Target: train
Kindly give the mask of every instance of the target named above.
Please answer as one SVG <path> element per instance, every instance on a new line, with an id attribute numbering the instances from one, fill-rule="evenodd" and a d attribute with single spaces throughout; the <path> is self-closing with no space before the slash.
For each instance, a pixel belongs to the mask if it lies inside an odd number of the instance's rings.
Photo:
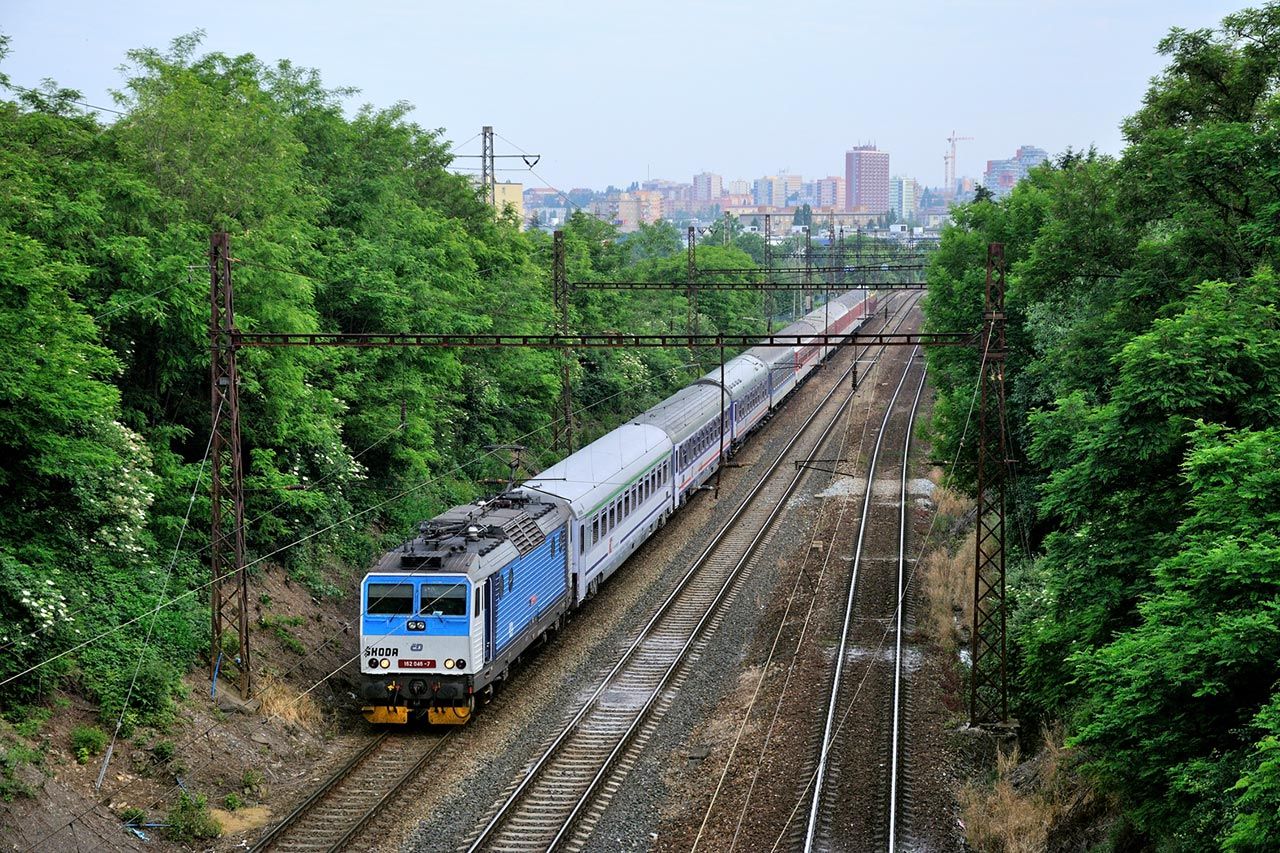
<path id="1" fill-rule="evenodd" d="M 539 639 L 548 637 L 716 473 L 719 465 L 792 394 L 835 349 L 818 335 L 846 335 L 860 328 L 876 311 L 876 294 L 859 288 L 833 298 L 775 334 L 799 339 L 799 344 L 751 348 L 554 465 L 492 498 L 458 506 L 420 524 L 416 536 L 382 557 L 363 579 L 360 588 L 360 694 L 365 719 L 374 724 L 402 724 L 423 716 L 430 724 L 457 725 L 468 722 L 478 699 L 487 699 L 522 654 Z"/>

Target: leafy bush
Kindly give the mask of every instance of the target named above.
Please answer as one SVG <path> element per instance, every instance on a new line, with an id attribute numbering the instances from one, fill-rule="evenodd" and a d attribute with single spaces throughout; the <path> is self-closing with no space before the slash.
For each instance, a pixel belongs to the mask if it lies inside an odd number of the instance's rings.
<path id="1" fill-rule="evenodd" d="M 86 726 L 82 725 L 74 728 L 70 735 L 71 748 L 78 762 L 83 764 L 92 756 L 102 753 L 107 743 L 107 735 L 99 727 L 90 725 Z"/>
<path id="2" fill-rule="evenodd" d="M 20 710 L 14 722 L 14 729 L 17 734 L 26 738 L 32 738 L 36 736 L 45 722 L 50 718 L 52 712 L 49 708 L 20 706 Z"/>
<path id="3" fill-rule="evenodd" d="M 121 811 L 120 816 L 121 820 L 127 825 L 138 826 L 146 821 L 147 814 L 145 810 L 137 807 L 128 807 Z"/>
<path id="4" fill-rule="evenodd" d="M 243 792 L 248 795 L 255 796 L 259 793 L 262 786 L 265 780 L 264 774 L 260 771 L 252 769 L 246 769 L 242 775 L 241 786 Z"/>
<path id="5" fill-rule="evenodd" d="M 151 746 L 151 751 L 156 760 L 160 762 L 165 762 L 170 760 L 175 754 L 175 747 L 172 741 L 166 740 L 162 740 Z"/>
<path id="6" fill-rule="evenodd" d="M 211 815 L 204 795 L 191 795 L 184 791 L 180 795 L 178 801 L 168 814 L 166 834 L 174 841 L 183 842 L 212 839 L 221 836 L 222 828 Z"/>
<path id="7" fill-rule="evenodd" d="M 231 792 L 226 795 L 224 799 L 224 808 L 228 811 L 235 811 L 246 805 L 237 793 Z"/>

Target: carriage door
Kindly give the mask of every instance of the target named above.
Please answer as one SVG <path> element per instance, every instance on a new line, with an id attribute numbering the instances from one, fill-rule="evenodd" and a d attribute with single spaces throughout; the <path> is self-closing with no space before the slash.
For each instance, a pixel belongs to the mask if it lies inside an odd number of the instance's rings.
<path id="1" fill-rule="evenodd" d="M 494 643 L 494 617 L 495 609 L 492 594 L 492 577 L 483 581 L 484 619 L 484 658 L 486 663 L 492 661 L 494 657 L 493 649 Z"/>

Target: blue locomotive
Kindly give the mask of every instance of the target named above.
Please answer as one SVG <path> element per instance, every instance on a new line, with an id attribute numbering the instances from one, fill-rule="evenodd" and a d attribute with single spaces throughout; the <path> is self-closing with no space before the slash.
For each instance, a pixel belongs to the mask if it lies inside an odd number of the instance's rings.
<path id="1" fill-rule="evenodd" d="M 461 724 L 469 720 L 477 696 L 488 696 L 525 648 L 560 625 L 568 612 L 580 605 L 715 472 L 723 453 L 727 457 L 835 348 L 803 339 L 799 346 L 754 347 L 726 363 L 722 374 L 719 368 L 524 483 L 492 499 L 459 506 L 420 525 L 419 535 L 383 557 L 361 585 L 361 688 L 365 718 L 376 723 L 405 723 L 414 712 L 437 724 Z M 857 330 L 876 309 L 875 294 L 856 289 L 838 297 L 777 333 L 782 337 L 846 333 Z"/>

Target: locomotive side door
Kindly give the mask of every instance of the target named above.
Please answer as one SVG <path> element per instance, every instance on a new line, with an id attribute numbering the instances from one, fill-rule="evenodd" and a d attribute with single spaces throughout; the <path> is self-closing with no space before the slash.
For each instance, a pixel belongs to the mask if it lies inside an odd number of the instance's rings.
<path id="1" fill-rule="evenodd" d="M 484 659 L 487 664 L 494 659 L 494 616 L 495 610 L 492 589 L 492 583 L 493 575 L 483 582 L 482 598 L 484 603 Z"/>

